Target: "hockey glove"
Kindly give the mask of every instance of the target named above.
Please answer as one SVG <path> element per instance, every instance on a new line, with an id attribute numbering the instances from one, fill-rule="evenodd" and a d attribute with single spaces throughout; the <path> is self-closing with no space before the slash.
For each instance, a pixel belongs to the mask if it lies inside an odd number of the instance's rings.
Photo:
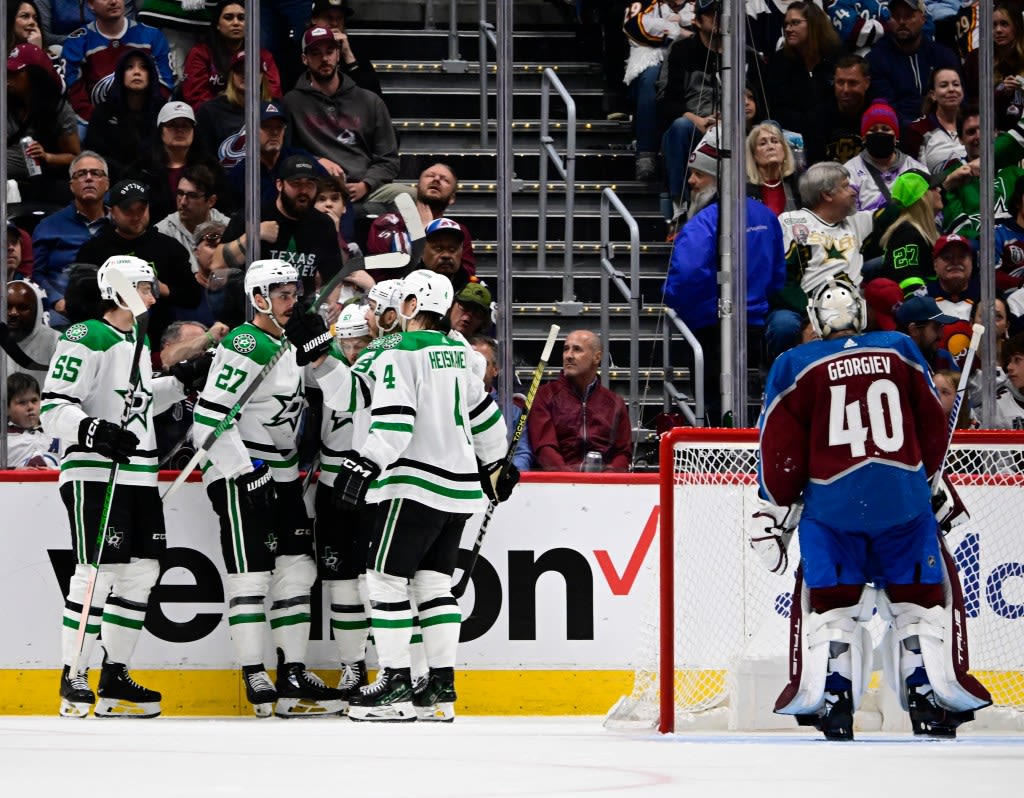
<path id="1" fill-rule="evenodd" d="M 501 469 L 504 461 L 499 461 L 487 465 L 479 464 L 479 471 L 481 483 L 485 494 L 491 502 L 497 504 L 507 500 L 520 479 L 520 473 L 517 467 L 510 463 L 503 474 Z"/>
<path id="2" fill-rule="evenodd" d="M 102 419 L 90 417 L 82 420 L 79 426 L 78 440 L 82 446 L 106 457 L 120 464 L 128 464 L 140 441 L 135 434 L 118 425 Z"/>
<path id="3" fill-rule="evenodd" d="M 269 513 L 272 509 L 276 498 L 276 491 L 269 467 L 264 463 L 260 463 L 253 472 L 241 475 L 234 479 L 235 485 L 242 501 L 253 511 Z"/>
<path id="4" fill-rule="evenodd" d="M 357 450 L 347 450 L 340 453 L 339 470 L 335 478 L 333 494 L 333 498 L 336 505 L 343 508 L 358 508 L 364 504 L 366 495 L 370 485 L 380 473 L 381 469 L 371 460 L 362 456 Z"/>
<path id="5" fill-rule="evenodd" d="M 212 364 L 214 351 L 207 351 L 192 359 L 173 364 L 169 369 L 170 374 L 180 381 L 187 393 L 196 393 L 203 390 Z"/>
<path id="6" fill-rule="evenodd" d="M 296 361 L 299 366 L 304 366 L 319 359 L 329 352 L 331 340 L 331 334 L 325 322 L 319 315 L 296 312 L 289 320 L 285 327 L 285 334 L 296 350 Z"/>
<path id="7" fill-rule="evenodd" d="M 970 516 L 959 495 L 945 473 L 941 482 L 937 487 L 932 495 L 932 510 L 942 535 L 948 534 L 952 527 L 965 522 Z"/>
<path id="8" fill-rule="evenodd" d="M 798 501 L 789 507 L 780 507 L 758 498 L 759 510 L 753 514 L 748 530 L 749 543 L 752 549 L 761 559 L 770 572 L 784 574 L 788 568 L 788 547 L 799 522 L 803 507 L 802 502 Z"/>

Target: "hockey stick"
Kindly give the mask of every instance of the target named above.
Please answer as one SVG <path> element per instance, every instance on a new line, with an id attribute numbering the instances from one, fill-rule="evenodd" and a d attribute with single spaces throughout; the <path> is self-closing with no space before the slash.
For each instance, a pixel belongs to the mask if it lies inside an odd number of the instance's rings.
<path id="1" fill-rule="evenodd" d="M 291 348 L 290 342 L 284 338 L 281 346 L 268 361 L 224 417 L 206 437 L 172 484 L 161 498 L 164 502 L 177 491 L 195 468 L 199 465 L 219 438 L 232 424 L 246 404 L 277 363 Z M 407 253 L 387 253 L 366 257 L 362 263 L 371 268 L 400 268 L 409 262 Z M 347 275 L 351 273 L 352 269 L 342 269 L 327 282 L 314 298 L 307 312 L 315 312 L 322 300 L 329 296 Z"/>
<path id="2" fill-rule="evenodd" d="M 961 371 L 961 377 L 948 420 L 947 425 L 947 440 L 944 457 L 936 473 L 933 477 L 931 485 L 933 495 L 941 489 L 942 479 L 950 454 L 960 408 L 966 394 L 971 370 L 976 353 L 980 345 L 982 336 L 986 328 L 980 324 L 973 324 L 972 329 L 972 334 Z"/>
<path id="3" fill-rule="evenodd" d="M 528 415 L 541 382 L 549 358 L 560 329 L 559 325 L 552 324 L 539 361 L 533 375 L 525 400 L 524 406 L 509 444 L 508 450 L 496 475 L 498 480 L 505 473 L 513 462 L 517 445 L 524 432 Z M 483 518 L 472 549 L 470 553 L 470 560 L 458 582 L 452 587 L 452 593 L 455 598 L 460 598 L 467 588 L 477 561 L 482 543 L 497 505 L 494 501 L 490 502 Z"/>
<path id="4" fill-rule="evenodd" d="M 146 306 L 132 282 L 121 272 L 112 267 L 107 273 L 107 279 L 134 316 L 136 337 L 128 389 L 125 394 L 120 427 L 125 430 L 130 418 L 136 392 L 141 379 L 140 363 L 149 322 L 149 317 Z M 70 674 L 77 674 L 82 653 L 106 535 L 105 531 L 109 520 L 120 463 L 114 460 L 105 492 L 95 546 L 95 552 L 81 608 L 74 655 L 70 670 Z"/>
<path id="5" fill-rule="evenodd" d="M 410 238 L 410 258 L 413 268 L 418 268 L 425 244 L 425 229 L 414 199 L 408 193 L 400 193 L 395 198 L 394 203 L 402 219 Z"/>
<path id="6" fill-rule="evenodd" d="M 11 338 L 8 326 L 5 322 L 0 321 L 0 347 L 16 364 L 25 369 L 36 371 L 48 371 L 49 366 L 35 361 Z"/>

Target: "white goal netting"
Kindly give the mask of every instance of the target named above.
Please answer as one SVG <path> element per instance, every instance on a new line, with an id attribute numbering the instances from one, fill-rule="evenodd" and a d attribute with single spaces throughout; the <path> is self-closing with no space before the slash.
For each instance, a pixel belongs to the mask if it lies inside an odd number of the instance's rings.
<path id="1" fill-rule="evenodd" d="M 661 544 L 670 546 L 648 566 L 659 570 L 644 618 L 633 689 L 609 711 L 607 726 L 657 726 L 664 731 L 689 728 L 794 729 L 794 719 L 773 714 L 772 707 L 786 680 L 789 604 L 799 552 L 795 536 L 790 549 L 790 569 L 784 576 L 770 573 L 747 545 L 747 526 L 756 506 L 757 432 L 750 430 L 699 430 L 684 428 L 671 431 L 662 442 L 661 495 Z M 979 712 L 975 727 L 1024 728 L 1024 433 L 958 433 L 947 469 L 972 517 L 946 535 L 946 544 L 955 559 L 963 588 L 968 618 L 971 670 L 993 694 L 995 707 Z M 900 720 L 883 717 L 899 706 L 878 687 L 865 699 L 863 725 L 899 729 Z M 877 644 L 885 627 L 876 619 L 870 628 Z M 671 580 L 661 563 L 672 563 Z M 672 615 L 670 626 L 661 621 Z"/>

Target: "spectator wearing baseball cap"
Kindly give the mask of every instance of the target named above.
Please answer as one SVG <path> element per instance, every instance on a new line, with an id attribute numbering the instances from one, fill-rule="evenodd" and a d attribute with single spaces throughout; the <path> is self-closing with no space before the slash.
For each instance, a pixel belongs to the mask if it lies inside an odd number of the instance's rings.
<path id="1" fill-rule="evenodd" d="M 369 59 L 357 57 L 346 29 L 348 19 L 355 14 L 348 0 L 318 0 L 313 6 L 310 17 L 310 26 L 330 30 L 339 47 L 339 69 L 353 79 L 357 86 L 372 92 L 383 97 L 381 86 L 373 65 Z"/>
<path id="2" fill-rule="evenodd" d="M 425 228 L 425 240 L 421 263 L 416 267 L 429 269 L 445 275 L 450 279 L 457 294 L 470 282 L 470 276 L 462 264 L 464 237 L 461 225 L 455 220 L 449 217 L 441 217 L 431 221 Z"/>
<path id="3" fill-rule="evenodd" d="M 936 279 L 928 283 L 928 294 L 935 299 L 937 304 L 944 313 L 958 318 L 966 322 L 970 321 L 974 306 L 980 301 L 980 285 L 973 268 L 973 247 L 970 240 L 957 234 L 946 234 L 937 240 L 933 250 L 934 271 Z"/>
<path id="4" fill-rule="evenodd" d="M 493 322 L 493 300 L 492 293 L 486 285 L 474 279 L 468 283 L 456 294 L 448 315 L 448 319 L 451 329 L 457 331 L 467 338 L 488 330 Z"/>
<path id="5" fill-rule="evenodd" d="M 886 99 L 876 99 L 861 116 L 861 137 L 864 143 L 864 150 L 844 164 L 850 175 L 850 183 L 857 196 L 856 210 L 873 210 L 883 207 L 890 199 L 893 184 L 898 176 L 904 172 L 913 169 L 927 175 L 925 167 L 918 161 L 908 156 L 899 149 L 900 121 L 894 108 Z M 876 89 L 873 72 L 872 87 Z"/>
<path id="6" fill-rule="evenodd" d="M 230 71 L 236 64 L 235 58 L 243 50 L 245 27 L 245 5 L 241 2 L 222 2 L 218 3 L 211 15 L 209 30 L 204 40 L 194 45 L 185 59 L 181 88 L 182 98 L 197 111 L 203 104 L 222 94 L 228 85 Z M 283 94 L 283 82 L 273 54 L 269 49 L 261 48 L 260 53 L 262 70 L 265 74 L 268 91 L 268 96 L 279 97 Z"/>
<path id="7" fill-rule="evenodd" d="M 897 281 L 906 296 L 926 292 L 928 283 L 934 280 L 932 250 L 940 234 L 934 220 L 943 207 L 940 189 L 942 176 L 933 177 L 923 171 L 909 170 L 897 176 L 891 188 L 891 202 L 899 208 L 899 215 L 885 231 L 879 243 L 884 250 L 883 263 L 878 275 Z"/>
<path id="8" fill-rule="evenodd" d="M 896 328 L 913 339 L 933 371 L 949 368 L 957 369 L 955 361 L 949 351 L 940 347 L 939 342 L 944 333 L 944 325 L 958 323 L 958 318 L 942 313 L 932 296 L 915 295 L 906 299 L 895 312 Z"/>

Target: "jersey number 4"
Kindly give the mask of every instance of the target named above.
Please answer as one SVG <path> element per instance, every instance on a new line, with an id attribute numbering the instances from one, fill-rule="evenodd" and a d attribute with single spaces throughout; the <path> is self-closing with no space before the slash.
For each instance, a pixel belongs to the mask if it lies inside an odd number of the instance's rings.
<path id="1" fill-rule="evenodd" d="M 843 384 L 831 386 L 831 400 L 829 418 L 829 446 L 849 446 L 852 457 L 863 457 L 867 454 L 865 444 L 869 434 L 875 446 L 883 452 L 895 452 L 901 449 L 904 442 L 902 410 L 897 386 L 889 379 L 879 379 L 872 382 L 863 398 L 846 404 L 847 386 Z M 867 406 L 868 427 L 864 426 L 862 404 Z"/>

